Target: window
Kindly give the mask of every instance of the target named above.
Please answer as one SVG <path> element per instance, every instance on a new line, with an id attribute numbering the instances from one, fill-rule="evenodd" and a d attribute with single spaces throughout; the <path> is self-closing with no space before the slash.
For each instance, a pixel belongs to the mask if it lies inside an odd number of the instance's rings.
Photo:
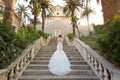
<path id="1" fill-rule="evenodd" d="M 59 15 L 58 11 L 57 14 L 58 15 Z"/>

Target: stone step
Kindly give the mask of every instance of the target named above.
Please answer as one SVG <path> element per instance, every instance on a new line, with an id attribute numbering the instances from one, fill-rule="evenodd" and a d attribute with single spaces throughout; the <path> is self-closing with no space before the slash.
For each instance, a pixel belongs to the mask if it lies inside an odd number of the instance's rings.
<path id="1" fill-rule="evenodd" d="M 49 50 L 48 52 L 44 51 L 42 52 L 40 52 L 36 55 L 48 54 L 52 54 L 56 51 L 51 52 Z M 80 55 L 80 53 L 78 52 L 66 52 L 64 53 L 68 55 L 69 54 L 76 55 Z"/>
<path id="2" fill-rule="evenodd" d="M 50 57 L 54 54 L 53 53 L 51 54 L 44 53 L 46 54 L 38 54 L 35 56 L 40 57 Z M 76 57 L 80 56 L 81 57 L 80 55 L 76 54 L 65 54 L 69 57 L 72 57 L 70 56 L 75 57 Z"/>
<path id="3" fill-rule="evenodd" d="M 18 80 L 99 80 L 99 79 L 95 74 L 88 64 L 85 61 L 81 55 L 78 51 L 74 46 L 68 46 L 66 42 L 67 41 L 64 41 L 63 48 L 63 49 L 67 56 L 70 61 L 71 65 L 71 71 L 68 75 L 62 76 L 58 76 L 54 75 L 49 71 L 48 66 L 49 61 L 51 57 L 56 50 L 57 46 L 57 43 L 55 43 L 56 39 L 55 41 L 56 38 L 55 38 L 53 39 L 52 39 L 48 46 L 42 46 L 38 53 L 35 56 L 28 66 L 27 66 L 26 70 L 23 71 L 23 73 Z"/>
<path id="4" fill-rule="evenodd" d="M 29 76 L 24 75 L 22 76 L 21 76 L 19 80 L 99 80 L 97 76 L 95 75 L 69 75 L 63 76 L 49 75 L 27 75 Z"/>
<path id="5" fill-rule="evenodd" d="M 33 60 L 50 60 L 50 57 L 39 57 L 35 56 Z M 83 61 L 85 60 L 81 57 L 68 57 L 69 60 L 73 60 L 74 61 L 78 60 L 81 61 L 82 60 Z"/>
<path id="6" fill-rule="evenodd" d="M 30 64 L 48 64 L 49 62 L 49 60 L 43 60 L 39 61 L 37 60 L 33 60 L 33 62 L 32 60 Z M 84 64 L 84 65 L 88 63 L 84 61 L 70 61 L 71 65 L 77 65 L 75 64 L 82 65 Z"/>
<path id="7" fill-rule="evenodd" d="M 51 50 L 43 50 L 45 51 L 41 50 L 37 53 L 39 54 L 46 53 L 48 54 L 53 53 L 57 50 L 49 51 Z M 64 50 L 65 53 L 68 54 L 73 54 L 71 53 L 75 54 L 73 53 L 80 54 L 78 51 L 68 51 Z"/>
<path id="8" fill-rule="evenodd" d="M 37 69 L 28 69 L 24 71 L 23 74 L 24 75 L 52 75 L 52 73 L 47 69 L 41 69 L 43 70 L 39 69 L 41 70 Z M 71 72 L 67 75 L 82 75 L 89 74 L 87 75 L 93 74 L 95 73 L 91 70 L 90 69 L 86 70 L 88 69 L 84 70 L 71 70 Z"/>
<path id="9" fill-rule="evenodd" d="M 52 47 L 50 48 L 44 48 L 40 49 L 41 51 L 44 50 L 42 51 L 47 50 L 51 50 L 49 51 L 53 50 L 56 50 L 58 48 L 54 47 L 56 48 Z M 74 48 L 67 48 L 69 47 L 64 48 L 63 46 L 63 50 L 68 51 L 70 50 L 71 52 L 73 50 L 74 51 L 78 50 Z"/>
<path id="10" fill-rule="evenodd" d="M 57 47 L 57 45 L 52 46 L 54 45 L 50 45 L 48 46 L 42 46 L 41 49 L 56 49 Z M 66 49 L 77 49 L 73 46 L 63 45 L 63 48 Z"/>
<path id="11" fill-rule="evenodd" d="M 48 65 L 47 65 L 43 64 L 45 65 L 41 64 L 43 65 L 39 64 L 29 64 L 27 67 L 27 69 L 48 69 Z M 71 65 L 71 69 L 89 69 L 91 68 L 87 65 Z"/>

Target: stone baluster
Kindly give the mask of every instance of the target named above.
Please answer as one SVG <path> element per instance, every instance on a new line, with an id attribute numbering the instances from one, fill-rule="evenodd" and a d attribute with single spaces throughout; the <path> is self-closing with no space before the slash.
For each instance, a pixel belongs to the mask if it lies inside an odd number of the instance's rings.
<path id="1" fill-rule="evenodd" d="M 15 70 L 15 78 L 19 73 L 19 68 L 20 70 L 19 65 L 19 61 L 16 65 Z"/>
<path id="2" fill-rule="evenodd" d="M 87 59 L 89 62 L 90 64 L 90 56 L 88 52 L 87 54 Z"/>
<path id="3" fill-rule="evenodd" d="M 20 63 L 20 70 L 22 70 L 24 65 L 23 61 L 25 60 L 23 58 Z"/>
<path id="4" fill-rule="evenodd" d="M 94 65 L 94 59 L 91 55 L 91 63 L 93 67 Z"/>
<path id="5" fill-rule="evenodd" d="M 103 69 L 101 64 L 99 62 L 99 66 L 98 70 L 99 68 L 99 73 L 100 77 L 103 77 L 102 69 L 103 71 Z"/>
<path id="6" fill-rule="evenodd" d="M 25 66 L 27 61 L 26 56 L 24 58 L 24 66 Z"/>
<path id="7" fill-rule="evenodd" d="M 87 58 L 86 54 L 87 55 L 85 48 L 82 48 L 82 51 L 84 52 L 82 52 L 85 58 L 86 60 Z"/>
<path id="8" fill-rule="evenodd" d="M 108 73 L 105 67 L 104 68 L 104 73 L 103 71 L 104 79 L 105 80 L 109 80 L 108 77 Z"/>
<path id="9" fill-rule="evenodd" d="M 10 80 L 14 80 L 14 67 L 13 67 L 10 72 L 9 79 Z"/>
<path id="10" fill-rule="evenodd" d="M 26 58 L 26 63 L 28 63 L 29 59 L 29 55 L 27 53 Z"/>
<path id="11" fill-rule="evenodd" d="M 98 70 L 97 61 L 96 59 L 94 64 L 95 66 L 95 70 L 97 71 Z"/>
<path id="12" fill-rule="evenodd" d="M 32 48 L 31 53 L 31 58 L 33 59 L 35 51 L 33 46 Z"/>

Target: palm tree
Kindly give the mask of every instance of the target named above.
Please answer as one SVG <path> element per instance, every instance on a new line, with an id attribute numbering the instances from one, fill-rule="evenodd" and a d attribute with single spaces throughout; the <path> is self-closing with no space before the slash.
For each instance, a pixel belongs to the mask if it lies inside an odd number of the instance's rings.
<path id="1" fill-rule="evenodd" d="M 16 9 L 17 13 L 20 18 L 21 24 L 23 24 L 23 20 L 26 20 L 27 17 L 30 21 L 30 13 L 28 13 L 29 7 L 27 5 L 26 7 L 23 5 L 18 4 L 17 8 Z"/>
<path id="2" fill-rule="evenodd" d="M 71 25 L 72 24 L 73 26 L 74 24 L 77 29 L 79 37 L 80 37 L 80 32 L 78 27 L 77 22 L 79 19 L 75 16 L 73 16 L 72 19 Z"/>
<path id="3" fill-rule="evenodd" d="M 63 11 L 66 15 L 66 16 L 70 16 L 71 18 L 71 23 L 72 21 L 73 16 L 75 16 L 75 11 L 79 11 L 79 7 L 80 9 L 83 5 L 83 1 L 81 0 L 64 0 L 66 4 Z M 72 24 L 73 32 L 74 36 L 75 34 L 75 24 Z"/>
<path id="4" fill-rule="evenodd" d="M 87 6 L 83 7 L 83 12 L 81 14 L 81 18 L 86 18 L 87 19 L 88 29 L 89 34 L 90 33 L 89 22 L 89 18 L 91 15 L 92 14 L 95 12 L 92 8 L 91 10 L 91 6 L 90 8 L 87 4 Z"/>
<path id="5" fill-rule="evenodd" d="M 31 11 L 34 16 L 34 28 L 36 28 L 37 20 L 38 15 L 39 16 L 41 10 L 41 6 L 38 1 L 39 0 L 31 0 L 30 3 L 29 7 L 31 8 Z"/>
<path id="6" fill-rule="evenodd" d="M 3 1 L 5 5 L 4 14 L 3 22 L 10 24 L 12 24 L 14 13 L 14 7 L 16 0 L 1 0 Z"/>
<path id="7" fill-rule="evenodd" d="M 42 21 L 42 31 L 44 34 L 44 28 L 46 16 L 51 13 L 52 9 L 53 6 L 51 4 L 49 0 L 38 0 L 40 5 L 41 5 L 41 9 Z"/>

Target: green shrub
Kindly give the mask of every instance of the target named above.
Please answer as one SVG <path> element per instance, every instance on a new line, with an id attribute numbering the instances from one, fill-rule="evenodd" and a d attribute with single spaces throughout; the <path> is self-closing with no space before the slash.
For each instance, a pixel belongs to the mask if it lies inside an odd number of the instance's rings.
<path id="1" fill-rule="evenodd" d="M 74 34 L 70 33 L 68 34 L 67 35 L 67 36 L 70 40 L 74 39 L 75 35 L 74 37 Z"/>
<path id="2" fill-rule="evenodd" d="M 99 42 L 102 49 L 106 56 L 109 60 L 113 61 L 119 65 L 120 65 L 120 14 L 118 17 L 117 15 L 114 19 L 110 24 L 111 26 L 110 27 L 110 31 L 104 36 L 99 39 Z"/>
<path id="3" fill-rule="evenodd" d="M 48 38 L 50 34 L 44 33 L 43 36 L 46 40 Z"/>
<path id="4" fill-rule="evenodd" d="M 0 49 L 0 68 L 3 68 L 10 64 L 17 56 L 18 55 L 19 55 L 21 50 L 17 47 L 19 46 L 15 46 L 16 38 L 16 33 L 14 31 L 13 26 L 7 24 L 1 23 L 0 24 L 0 46 L 1 44 Z"/>
<path id="5" fill-rule="evenodd" d="M 7 67 L 7 66 L 13 62 L 20 54 L 21 52 L 26 46 L 34 41 L 41 36 L 41 35 L 40 31 L 34 30 L 34 28 L 30 27 L 24 28 L 20 28 L 18 32 L 19 33 L 15 33 L 14 31 L 14 27 L 8 24 L 0 23 L 0 69 L 3 68 Z"/>
<path id="6" fill-rule="evenodd" d="M 95 25 L 94 28 L 96 34 L 100 34 L 104 33 L 104 25 Z"/>

